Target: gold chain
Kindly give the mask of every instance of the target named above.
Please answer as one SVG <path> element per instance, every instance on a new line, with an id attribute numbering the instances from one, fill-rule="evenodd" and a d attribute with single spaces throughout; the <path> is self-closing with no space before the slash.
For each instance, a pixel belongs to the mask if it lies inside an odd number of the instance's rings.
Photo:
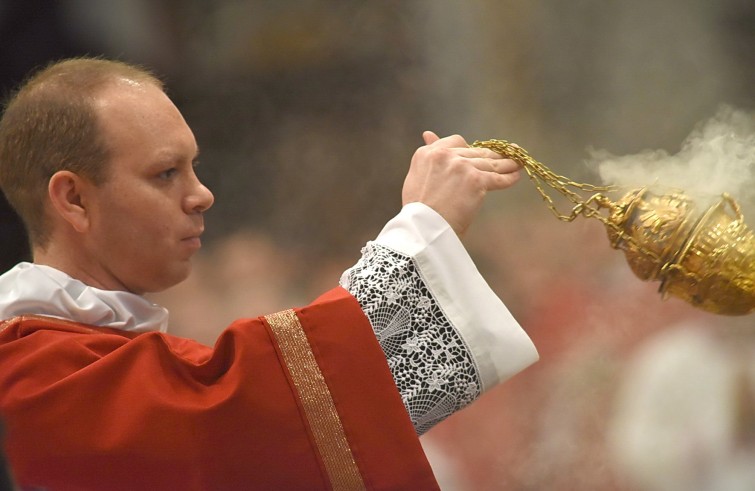
<path id="1" fill-rule="evenodd" d="M 561 221 L 570 222 L 576 219 L 580 215 L 595 218 L 614 231 L 620 238 L 654 259 L 660 261 L 658 255 L 642 246 L 630 235 L 625 232 L 622 228 L 600 212 L 601 209 L 610 208 L 614 205 L 607 197 L 600 193 L 618 191 L 618 185 L 598 186 L 586 183 L 580 183 L 555 173 L 546 166 L 529 155 L 527 151 L 521 147 L 505 140 L 491 139 L 483 141 L 475 141 L 471 147 L 486 148 L 515 161 L 526 171 L 529 178 L 534 184 L 550 211 Z M 574 205 L 569 214 L 564 214 L 558 211 L 553 199 L 544 189 L 546 185 L 558 192 Z M 584 197 L 575 190 L 594 194 L 588 198 Z"/>
<path id="2" fill-rule="evenodd" d="M 526 150 L 505 140 L 492 139 L 484 141 L 475 141 L 471 146 L 490 149 L 505 157 L 513 160 L 522 166 L 553 214 L 561 221 L 572 222 L 578 215 L 593 216 L 603 218 L 598 212 L 602 205 L 608 205 L 607 200 L 602 194 L 596 194 L 587 199 L 569 188 L 574 188 L 581 191 L 595 193 L 617 191 L 617 186 L 596 186 L 591 184 L 575 182 L 566 177 L 557 174 L 530 156 Z M 544 190 L 543 183 L 560 193 L 574 204 L 570 214 L 566 215 L 559 212 L 553 200 Z M 602 221 L 607 224 L 607 218 Z"/>
<path id="3" fill-rule="evenodd" d="M 619 186 L 598 186 L 576 182 L 555 173 L 532 157 L 522 147 L 504 140 L 474 141 L 471 147 L 486 148 L 515 161 L 524 169 L 552 213 L 561 221 L 570 222 L 580 215 L 598 219 L 607 227 L 612 247 L 623 250 L 635 273 L 643 279 L 660 280 L 662 295 L 669 293 L 711 312 L 739 314 L 755 311 L 755 278 L 753 266 L 755 262 L 755 236 L 746 226 L 739 206 L 730 196 L 723 194 L 721 202 L 695 218 L 694 228 L 685 230 L 685 236 L 679 236 L 682 225 L 676 224 L 672 234 L 656 235 L 656 231 L 642 223 L 636 225 L 634 216 L 627 216 L 636 200 L 644 200 L 644 188 L 632 191 L 618 202 L 611 201 L 604 193 L 619 191 Z M 555 190 L 573 205 L 570 213 L 560 213 L 547 188 Z M 660 223 L 670 220 L 662 211 L 650 207 L 647 211 Z M 727 216 L 723 207 L 727 203 L 734 212 L 734 217 Z M 686 225 L 694 215 L 682 215 Z M 676 241 L 681 237 L 683 242 Z"/>

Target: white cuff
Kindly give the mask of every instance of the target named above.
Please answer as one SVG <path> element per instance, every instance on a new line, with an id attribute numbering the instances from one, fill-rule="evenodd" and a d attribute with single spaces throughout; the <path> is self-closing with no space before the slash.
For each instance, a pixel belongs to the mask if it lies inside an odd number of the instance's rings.
<path id="1" fill-rule="evenodd" d="M 405 205 L 399 214 L 388 222 L 375 241 L 376 243 L 413 258 L 420 274 L 449 320 L 467 344 L 478 367 L 482 382 L 483 390 L 488 390 L 496 384 L 509 378 L 538 360 L 537 351 L 529 337 L 480 274 L 455 232 L 442 217 L 430 207 L 418 202 Z"/>

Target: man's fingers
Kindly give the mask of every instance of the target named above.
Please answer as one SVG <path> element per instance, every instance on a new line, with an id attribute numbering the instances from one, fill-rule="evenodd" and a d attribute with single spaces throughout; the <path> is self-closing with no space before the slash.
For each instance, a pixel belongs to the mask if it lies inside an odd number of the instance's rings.
<path id="1" fill-rule="evenodd" d="M 521 167 L 517 162 L 511 159 L 491 158 L 472 158 L 474 159 L 469 159 L 473 166 L 479 170 L 493 173 L 502 174 L 510 173 L 518 171 Z"/>
<path id="2" fill-rule="evenodd" d="M 469 148 L 465 139 L 459 135 L 453 135 L 441 138 L 431 131 L 426 131 L 422 134 L 426 145 L 430 145 L 434 144 L 439 147 L 460 149 L 461 148 Z"/>
<path id="3" fill-rule="evenodd" d="M 517 162 L 511 159 L 504 158 L 498 153 L 486 148 L 476 147 L 469 147 L 463 137 L 459 135 L 453 135 L 442 138 L 432 131 L 424 131 L 422 135 L 426 145 L 446 149 L 445 152 L 450 152 L 456 156 L 457 164 L 468 165 L 487 174 L 483 177 L 486 190 L 505 189 L 519 180 L 519 171 L 521 167 Z"/>
<path id="4" fill-rule="evenodd" d="M 500 159 L 504 158 L 498 153 L 492 150 L 486 148 L 478 147 L 467 147 L 458 149 L 459 156 L 470 158 L 483 158 Z"/>
<path id="5" fill-rule="evenodd" d="M 490 173 L 486 174 L 487 186 L 488 191 L 505 189 L 515 184 L 521 177 L 521 172 L 517 170 L 512 172 L 504 173 Z"/>
<path id="6" fill-rule="evenodd" d="M 437 134 L 431 131 L 424 131 L 422 136 L 424 141 L 426 145 L 429 145 L 439 140 L 440 139 Z"/>

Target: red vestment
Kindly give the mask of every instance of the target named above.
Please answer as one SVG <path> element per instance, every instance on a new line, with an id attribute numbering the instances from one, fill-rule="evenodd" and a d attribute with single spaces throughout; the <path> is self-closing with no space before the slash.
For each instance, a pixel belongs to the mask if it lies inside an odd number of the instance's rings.
<path id="1" fill-rule="evenodd" d="M 185 490 L 288 489 L 437 489 L 437 485 L 392 378 L 383 353 L 356 299 L 338 287 L 308 306 L 274 316 L 237 320 L 220 336 L 214 348 L 158 332 L 134 333 L 36 316 L 19 317 L 0 323 L 0 413 L 7 424 L 6 452 L 18 484 L 58 490 L 96 489 L 101 490 L 168 489 Z"/>

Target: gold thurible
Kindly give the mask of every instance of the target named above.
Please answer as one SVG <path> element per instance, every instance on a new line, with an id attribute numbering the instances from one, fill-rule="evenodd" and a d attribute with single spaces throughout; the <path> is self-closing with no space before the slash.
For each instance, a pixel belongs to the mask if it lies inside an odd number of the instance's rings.
<path id="1" fill-rule="evenodd" d="M 664 299 L 670 295 L 683 299 L 694 306 L 715 314 L 744 315 L 755 310 L 755 237 L 746 224 L 739 205 L 730 195 L 723 194 L 718 201 L 704 209 L 700 208 L 692 198 L 678 190 L 658 195 L 646 188 L 632 189 L 613 202 L 605 194 L 619 191 L 618 186 L 598 186 L 576 182 L 556 174 L 544 165 L 534 159 L 521 147 L 503 140 L 475 141 L 471 146 L 487 148 L 515 161 L 521 165 L 551 211 L 560 220 L 570 222 L 580 215 L 601 221 L 606 228 L 611 246 L 624 252 L 629 266 L 638 277 L 646 281 L 660 281 L 659 290 Z M 570 214 L 560 214 L 546 188 L 555 190 L 574 205 Z"/>

